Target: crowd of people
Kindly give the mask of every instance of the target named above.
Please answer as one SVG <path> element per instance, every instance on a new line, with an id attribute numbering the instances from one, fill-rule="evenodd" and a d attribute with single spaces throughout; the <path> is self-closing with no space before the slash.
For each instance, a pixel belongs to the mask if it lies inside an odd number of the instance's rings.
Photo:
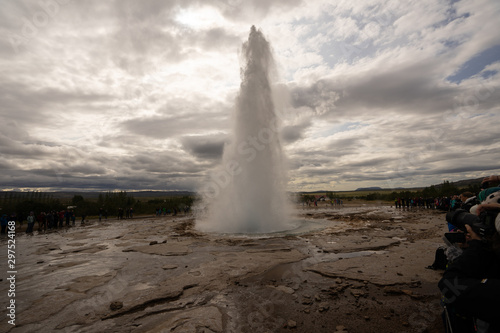
<path id="1" fill-rule="evenodd" d="M 445 197 L 428 198 L 418 197 L 408 198 L 398 197 L 394 199 L 394 207 L 401 209 L 412 209 L 416 208 L 433 209 L 437 209 L 445 211 L 456 208 L 460 203 L 460 198 L 463 194 L 448 197 L 444 196 Z M 472 196 L 472 193 L 468 192 L 464 192 L 468 195 Z"/>
<path id="2" fill-rule="evenodd" d="M 8 221 L 15 221 L 21 228 L 26 220 L 27 222 L 26 233 L 33 233 L 35 224 L 38 224 L 38 231 L 42 231 L 59 229 L 65 227 L 75 226 L 76 218 L 74 209 L 67 209 L 58 211 L 54 210 L 46 212 L 42 212 L 36 213 L 32 211 L 27 215 L 12 213 L 10 215 L 4 214 L 0 215 L 1 233 L 5 234 L 7 229 Z M 185 214 L 189 213 L 191 208 L 187 205 L 183 208 L 157 208 L 155 214 L 156 216 L 175 215 L 182 212 Z M 134 209 L 130 207 L 124 209 L 120 207 L 117 210 L 116 216 L 117 220 L 130 219 L 134 218 Z M 99 223 L 103 220 L 108 221 L 108 210 L 104 208 L 99 208 L 98 217 Z M 81 218 L 81 224 L 84 225 L 88 215 L 82 213 Z"/>
<path id="3" fill-rule="evenodd" d="M 24 222 L 27 221 L 26 233 L 33 233 L 35 224 L 39 225 L 37 229 L 39 231 L 55 230 L 67 227 L 75 226 L 76 222 L 76 215 L 74 209 L 67 209 L 58 211 L 54 210 L 36 213 L 32 211 L 27 215 L 12 213 L 10 215 L 2 214 L 0 218 L 1 234 L 5 234 L 8 221 L 15 221 L 21 228 Z M 124 210 L 123 208 L 118 208 L 117 219 L 128 219 L 133 218 L 133 208 L 130 207 Z M 108 210 L 100 207 L 98 217 L 100 223 L 104 217 L 105 222 L 108 218 Z M 81 213 L 81 224 L 84 225 L 87 218 L 87 214 Z"/>
<path id="4" fill-rule="evenodd" d="M 396 208 L 407 209 L 414 208 L 419 207 L 417 208 L 422 208 L 433 209 L 437 207 L 441 207 L 444 203 L 442 198 L 424 198 L 420 197 L 408 198 L 398 197 L 394 199 L 394 204 Z"/>
<path id="5" fill-rule="evenodd" d="M 329 205 L 335 207 L 343 207 L 343 200 L 339 198 L 329 198 L 323 195 L 315 195 L 317 196 L 312 196 L 308 198 L 305 199 L 307 200 L 302 200 L 302 207 L 305 208 L 305 206 L 310 207 L 318 207 L 319 202 L 324 202 Z"/>
<path id="6" fill-rule="evenodd" d="M 124 209 L 120 207 L 118 210 L 117 219 L 121 220 L 125 218 L 125 219 L 128 219 L 133 218 L 133 208 L 131 207 Z M 103 211 L 103 210 L 101 207 L 99 214 L 99 221 L 101 221 L 103 214 L 107 220 L 107 211 Z M 125 213 L 125 217 L 124 216 Z"/>
<path id="7" fill-rule="evenodd" d="M 453 239 L 446 234 L 447 247 L 445 251 L 447 263 L 443 276 L 438 285 L 442 293 L 443 317 L 447 332 L 464 333 L 474 332 L 489 333 L 495 333 L 500 332 L 500 317 L 498 313 L 500 305 L 500 183 L 500 176 L 494 175 L 483 179 L 481 192 L 475 194 L 466 192 L 451 198 L 449 210 L 446 217 L 450 234 L 463 233 L 454 239 L 463 238 L 453 243 L 447 239 Z"/>
<path id="8" fill-rule="evenodd" d="M 26 233 L 33 233 L 35 223 L 38 223 L 38 230 L 42 231 L 61 228 L 65 227 L 74 226 L 76 218 L 73 208 L 68 210 L 41 212 L 35 214 L 32 210 L 25 219 L 21 214 L 12 213 L 9 215 L 3 214 L 1 218 L 1 233 L 4 234 L 8 221 L 13 221 L 18 222 L 21 227 L 23 222 L 27 221 Z"/>

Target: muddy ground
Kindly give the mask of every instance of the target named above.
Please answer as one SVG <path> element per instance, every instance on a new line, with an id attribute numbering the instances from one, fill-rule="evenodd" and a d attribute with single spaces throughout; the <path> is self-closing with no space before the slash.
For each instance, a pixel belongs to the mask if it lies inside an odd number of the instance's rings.
<path id="1" fill-rule="evenodd" d="M 6 261 L 7 238 L 1 236 L 0 291 L 3 312 L 0 332 L 257 332 L 443 332 L 437 284 L 442 272 L 426 269 L 434 260 L 434 254 L 446 229 L 444 214 L 433 210 L 402 211 L 388 206 L 339 207 L 298 209 L 296 214 L 306 227 L 296 231 L 254 236 L 205 234 L 196 230 L 194 217 L 154 217 L 125 220 L 92 221 L 82 226 L 44 233 L 35 232 L 32 236 L 19 233 L 16 239 L 16 281 L 15 286 L 16 326 L 9 325 L 6 308 L 9 300 Z"/>

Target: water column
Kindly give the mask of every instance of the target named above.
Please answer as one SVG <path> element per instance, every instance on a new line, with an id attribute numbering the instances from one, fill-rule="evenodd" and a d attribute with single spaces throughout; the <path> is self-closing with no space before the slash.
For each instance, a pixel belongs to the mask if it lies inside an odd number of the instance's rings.
<path id="1" fill-rule="evenodd" d="M 208 204 L 209 216 L 203 221 L 196 224 L 200 230 L 227 233 L 263 233 L 286 230 L 291 227 L 285 189 L 286 173 L 283 163 L 283 155 L 278 133 L 278 123 L 272 97 L 272 78 L 275 66 L 269 43 L 260 31 L 252 26 L 248 40 L 243 44 L 242 51 L 244 58 L 244 65 L 241 69 L 242 81 L 234 110 L 232 138 L 224 150 L 222 165 L 214 177 L 219 177 L 218 186 L 212 189 Z"/>

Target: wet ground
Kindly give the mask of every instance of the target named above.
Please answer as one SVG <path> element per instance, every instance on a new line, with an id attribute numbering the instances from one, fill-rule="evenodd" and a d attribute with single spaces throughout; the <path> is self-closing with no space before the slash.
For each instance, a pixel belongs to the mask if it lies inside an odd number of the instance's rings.
<path id="1" fill-rule="evenodd" d="M 425 210 L 403 211 L 385 206 L 361 206 L 356 207 L 308 209 L 296 211 L 301 226 L 293 231 L 255 236 L 206 234 L 196 230 L 194 217 L 159 217 L 103 222 L 92 221 L 85 225 L 48 233 L 18 234 L 16 240 L 16 326 L 8 325 L 6 318 L 0 322 L 1 332 L 293 332 L 440 332 L 442 328 L 440 319 L 439 292 L 436 285 L 441 272 L 424 269 L 434 261 L 434 253 L 446 228 L 443 213 Z M 2 253 L 0 295 L 8 295 L 6 259 Z M 7 239 L 2 236 L 0 244 L 6 253 Z"/>

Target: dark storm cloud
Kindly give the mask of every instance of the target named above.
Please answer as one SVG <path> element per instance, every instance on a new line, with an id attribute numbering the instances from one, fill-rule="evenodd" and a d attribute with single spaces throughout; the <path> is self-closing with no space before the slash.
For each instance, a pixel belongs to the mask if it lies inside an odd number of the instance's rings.
<path id="1" fill-rule="evenodd" d="M 281 131 L 281 136 L 285 143 L 287 144 L 292 143 L 299 140 L 303 138 L 305 133 L 304 133 L 311 125 L 311 121 L 310 119 L 306 119 L 298 124 L 294 125 L 285 126 Z"/>
<path id="2" fill-rule="evenodd" d="M 49 153 L 50 154 L 48 150 L 44 149 L 44 146 L 29 144 L 24 144 L 20 142 L 12 140 L 0 134 L 0 146 L 1 152 L 4 157 L 14 157 L 18 158 L 20 157 L 31 158 L 35 157 L 40 158 L 48 157 Z"/>
<path id="3" fill-rule="evenodd" d="M 92 104 L 110 100 L 111 96 L 104 93 L 93 93 L 82 91 L 69 91 L 61 89 L 51 88 L 34 88 L 26 83 L 20 82 L 13 82 L 6 80 L 0 81 L 0 99 L 2 102 L 0 105 L 0 114 L 8 118 L 10 124 L 22 128 L 22 131 L 27 131 L 28 126 L 40 126 L 54 121 L 62 110 L 64 105 L 69 105 Z M 68 113 L 73 111 L 65 109 Z"/>
<path id="4" fill-rule="evenodd" d="M 64 163 L 47 160 L 47 167 L 21 170 L 12 165 L 5 164 L 6 168 L 10 166 L 9 175 L 0 174 L 0 182 L 3 188 L 16 187 L 34 188 L 41 187 L 59 189 L 106 190 L 113 189 L 128 189 L 132 190 L 151 189 L 165 189 L 167 185 L 174 189 L 193 188 L 202 177 L 198 174 L 205 169 L 188 161 L 175 157 L 175 153 L 167 154 L 157 154 L 151 153 L 126 157 L 107 157 L 91 156 L 84 162 L 70 159 Z"/>
<path id="5" fill-rule="evenodd" d="M 430 171 L 430 172 L 424 174 L 434 175 L 447 174 L 453 174 L 469 172 L 480 173 L 480 172 L 489 171 L 495 172 L 495 170 L 498 170 L 498 166 L 497 162 L 492 164 L 478 165 L 462 165 L 450 168 L 435 169 Z"/>
<path id="6" fill-rule="evenodd" d="M 462 92 L 458 89 L 443 85 L 439 86 L 431 79 L 434 74 L 434 65 L 429 63 L 418 63 L 402 66 L 388 67 L 382 70 L 372 70 L 359 73 L 348 78 L 323 79 L 308 86 L 301 86 L 291 87 L 292 100 L 294 108 L 307 107 L 319 113 L 335 111 L 335 116 L 352 114 L 361 110 L 382 109 L 398 109 L 404 112 L 434 113 L 454 108 L 453 97 Z"/>
<path id="7" fill-rule="evenodd" d="M 146 172 L 160 174 L 195 174 L 203 170 L 203 165 L 194 162 L 184 155 L 180 155 L 178 151 L 167 151 L 169 150 L 156 151 L 150 150 L 149 152 L 137 153 L 132 156 L 120 158 L 120 163 L 131 172 Z"/>
<path id="8" fill-rule="evenodd" d="M 201 159 L 221 159 L 225 143 L 228 143 L 228 139 L 227 135 L 223 134 L 213 134 L 215 135 L 195 136 L 186 136 L 181 138 L 181 142 L 184 149 L 191 154 Z"/>
<path id="9" fill-rule="evenodd" d="M 74 177 L 78 178 L 82 177 L 86 177 L 90 175 L 94 176 L 99 175 L 106 175 L 108 172 L 104 166 L 105 165 L 97 165 L 87 162 L 74 161 L 69 164 L 55 163 L 51 163 L 53 168 L 39 169 L 31 170 L 39 176 L 47 176 L 51 177 L 55 175 L 68 178 L 69 177 L 73 178 Z"/>
<path id="10" fill-rule="evenodd" d="M 378 158 L 372 158 L 355 162 L 349 162 L 349 167 L 356 168 L 370 167 L 371 168 L 377 168 L 381 166 L 388 165 L 388 163 L 394 161 L 394 159 L 392 158 L 376 157 Z"/>
<path id="11" fill-rule="evenodd" d="M 357 149 L 361 146 L 363 146 L 362 140 L 359 138 L 347 138 L 343 139 L 338 139 L 333 141 L 327 145 L 327 151 L 329 152 L 329 156 L 336 157 L 342 157 L 342 156 L 354 154 Z"/>
<path id="12" fill-rule="evenodd" d="M 217 113 L 203 115 L 199 113 L 186 113 L 188 114 L 168 115 L 160 115 L 143 118 L 133 119 L 123 122 L 121 126 L 128 132 L 148 137 L 159 138 L 177 137 L 186 133 L 200 132 L 208 128 L 213 129 L 224 129 L 224 125 L 227 124 L 227 114 Z M 210 127 L 206 126 L 210 123 Z"/>

